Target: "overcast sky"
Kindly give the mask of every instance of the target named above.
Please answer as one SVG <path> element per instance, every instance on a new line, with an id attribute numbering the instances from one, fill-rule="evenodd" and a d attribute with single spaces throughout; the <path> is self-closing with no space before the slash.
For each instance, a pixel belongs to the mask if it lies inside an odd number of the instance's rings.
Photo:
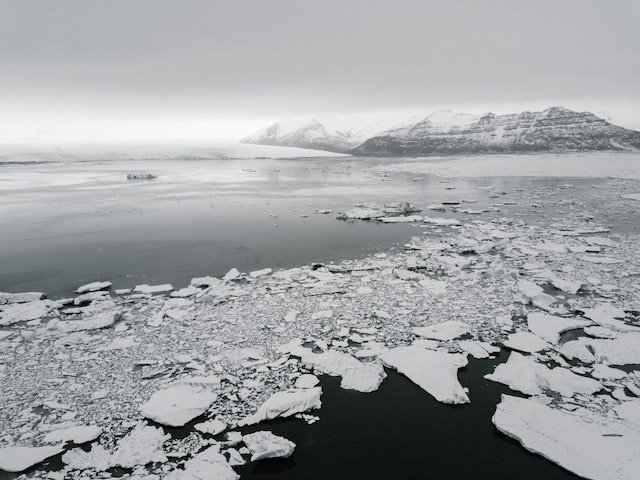
<path id="1" fill-rule="evenodd" d="M 427 1 L 423 0 L 231 0 L 227 1 L 163 0 L 0 0 L 0 141 L 43 139 L 55 140 L 125 138 L 211 138 L 238 137 L 278 118 L 332 114 L 414 113 L 442 108 L 476 112 L 491 111 L 499 113 L 559 105 L 608 114 L 619 124 L 640 127 L 640 0 Z"/>

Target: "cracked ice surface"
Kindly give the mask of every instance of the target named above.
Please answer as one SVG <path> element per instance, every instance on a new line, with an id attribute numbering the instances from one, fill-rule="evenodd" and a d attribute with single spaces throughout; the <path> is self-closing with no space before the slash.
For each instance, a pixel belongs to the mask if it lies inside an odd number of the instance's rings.
<path id="1" fill-rule="evenodd" d="M 172 472 L 183 475 L 198 468 L 221 469 L 233 479 L 233 470 L 212 451 L 191 469 L 183 468 L 211 446 L 209 435 L 226 425 L 231 441 L 240 434 L 234 430 L 246 417 L 256 422 L 282 415 L 294 415 L 320 406 L 320 388 L 308 377 L 311 373 L 341 375 L 344 387 L 369 392 L 385 381 L 382 362 L 402 373 L 441 401 L 459 403 L 473 401 L 474 391 L 466 392 L 456 375 L 469 354 L 485 359 L 500 345 L 526 353 L 527 392 L 547 411 L 580 427 L 590 414 L 617 427 L 637 417 L 636 397 L 640 394 L 640 376 L 637 370 L 625 371 L 613 367 L 640 363 L 639 301 L 640 243 L 637 232 L 609 227 L 619 215 L 625 215 L 627 225 L 637 224 L 637 214 L 625 208 L 621 195 L 636 183 L 610 179 L 602 185 L 549 187 L 519 193 L 522 205 L 508 206 L 496 203 L 490 212 L 468 218 L 454 207 L 441 207 L 458 218 L 450 221 L 412 218 L 417 236 L 402 250 L 391 250 L 357 260 L 242 273 L 232 270 L 224 279 L 201 277 L 171 293 L 171 285 L 139 286 L 138 291 L 91 291 L 71 299 L 44 300 L 41 293 L 0 294 L 0 432 L 0 448 L 41 448 L 48 433 L 88 425 L 102 429 L 89 452 L 66 445 L 64 474 L 72 478 L 84 469 L 105 470 L 118 458 L 121 466 L 148 463 L 144 471 L 164 477 Z M 160 429 L 140 435 L 141 407 L 156 394 L 162 398 L 147 411 L 161 420 L 178 414 L 180 424 L 197 417 L 200 427 L 181 440 L 171 439 Z M 531 400 L 507 404 L 509 414 L 527 420 L 517 424 L 518 438 L 535 438 L 554 426 L 527 418 Z M 543 453 L 559 463 L 566 460 L 559 454 L 573 439 L 559 434 Z M 561 332 L 581 326 L 585 334 L 563 343 Z M 136 445 L 137 459 L 122 457 L 127 441 Z M 30 462 L 39 461 L 35 450 L 21 450 Z M 584 475 L 606 479 L 596 467 Z M 207 398 L 190 403 L 199 391 Z M 630 438 L 625 435 L 614 442 L 624 444 Z M 583 240 L 597 236 L 596 245 Z M 177 387 L 175 394 L 158 394 Z M 534 207 L 541 215 L 527 215 Z M 595 395 L 595 382 L 602 386 Z"/>

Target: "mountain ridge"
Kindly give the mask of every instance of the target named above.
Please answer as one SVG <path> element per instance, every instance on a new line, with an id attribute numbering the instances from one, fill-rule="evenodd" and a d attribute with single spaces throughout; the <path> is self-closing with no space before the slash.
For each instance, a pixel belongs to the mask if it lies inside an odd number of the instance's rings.
<path id="1" fill-rule="evenodd" d="M 537 112 L 526 111 L 521 113 L 499 114 L 490 113 L 478 114 L 459 113 L 448 110 L 439 110 L 425 116 L 415 116 L 406 122 L 394 125 L 357 125 L 339 130 L 315 119 L 292 122 L 281 121 L 241 140 L 242 143 L 299 147 L 369 156 L 420 156 L 464 154 L 589 151 L 620 151 L 640 149 L 640 132 L 618 126 L 590 112 L 579 112 L 556 106 Z"/>

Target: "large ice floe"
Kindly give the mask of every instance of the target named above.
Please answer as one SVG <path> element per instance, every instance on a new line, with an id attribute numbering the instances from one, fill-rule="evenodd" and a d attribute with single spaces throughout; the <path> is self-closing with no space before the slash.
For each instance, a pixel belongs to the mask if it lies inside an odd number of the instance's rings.
<path id="1" fill-rule="evenodd" d="M 594 415 L 583 410 L 572 412 L 555 408 L 531 399 L 526 399 L 503 395 L 492 420 L 497 429 L 520 442 L 527 450 L 540 455 L 583 477 L 596 480 L 636 480 L 640 471 L 640 456 L 637 451 L 640 440 L 640 430 L 637 425 L 627 421 Z"/>
<path id="2" fill-rule="evenodd" d="M 40 292 L 0 293 L 0 469 L 53 478 L 106 478 L 115 467 L 124 479 L 237 479 L 235 467 L 251 460 L 269 462 L 268 458 L 297 455 L 292 443 L 267 431 L 270 425 L 250 426 L 282 417 L 297 422 L 332 421 L 323 417 L 321 375 L 339 376 L 341 387 L 374 396 L 394 369 L 441 403 L 465 405 L 480 394 L 457 378 L 471 354 L 481 362 L 498 355 L 500 364 L 486 377 L 530 398 L 503 397 L 492 420 L 497 428 L 531 450 L 584 477 L 598 479 L 637 479 L 640 387 L 640 238 L 630 227 L 613 226 L 601 206 L 628 213 L 630 226 L 637 215 L 622 196 L 638 186 L 612 179 L 596 185 L 548 186 L 517 192 L 517 201 L 508 202 L 494 189 L 486 189 L 486 201 L 468 210 L 463 199 L 434 205 L 431 198 L 416 206 L 406 202 L 345 208 L 339 219 L 378 221 L 378 228 L 416 228 L 416 235 L 404 246 L 357 259 L 283 269 L 265 268 L 251 272 L 230 271 L 222 277 L 199 276 L 186 285 L 139 285 L 132 289 L 116 289 L 106 279 L 78 287 L 77 295 L 63 299 L 48 299 Z M 421 208 L 440 212 L 441 218 L 417 215 Z M 49 466 L 46 460 L 59 454 L 63 465 Z"/>

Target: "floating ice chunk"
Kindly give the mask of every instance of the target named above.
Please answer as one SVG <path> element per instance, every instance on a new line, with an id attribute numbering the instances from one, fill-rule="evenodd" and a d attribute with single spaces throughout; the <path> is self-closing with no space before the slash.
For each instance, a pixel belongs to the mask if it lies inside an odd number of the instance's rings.
<path id="1" fill-rule="evenodd" d="M 365 393 L 369 393 L 377 389 L 386 376 L 381 365 L 374 363 L 363 363 L 354 357 L 348 354 L 334 350 L 330 350 L 317 354 L 308 349 L 300 347 L 292 350 L 291 354 L 300 356 L 302 363 L 328 375 L 342 377 L 341 388 L 356 390 Z"/>
<path id="2" fill-rule="evenodd" d="M 346 389 L 354 390 L 365 393 L 375 392 L 386 377 L 383 367 L 378 363 L 366 363 L 353 367 L 347 367 L 342 374 L 341 388 Z"/>
<path id="3" fill-rule="evenodd" d="M 635 399 L 628 401 L 624 402 L 616 407 L 614 409 L 619 418 L 626 420 L 639 426 L 640 428 L 640 399 Z"/>
<path id="4" fill-rule="evenodd" d="M 635 200 L 640 201 L 640 193 L 633 193 L 629 194 L 625 194 L 621 196 L 622 198 L 631 200 Z"/>
<path id="5" fill-rule="evenodd" d="M 602 364 L 597 364 L 591 373 L 591 377 L 598 379 L 622 379 L 627 377 L 627 373 L 619 369 L 613 368 L 607 366 Z"/>
<path id="6" fill-rule="evenodd" d="M 534 312 L 527 315 L 527 323 L 530 331 L 543 339 L 553 344 L 559 344 L 561 333 L 571 330 L 584 327 L 592 324 L 587 321 L 579 319 L 573 319 L 555 316 L 539 312 Z"/>
<path id="7" fill-rule="evenodd" d="M 134 429 L 118 442 L 117 447 L 112 457 L 111 464 L 114 466 L 120 466 L 126 468 L 132 468 L 139 465 L 144 465 L 153 462 L 166 462 L 167 458 L 162 449 L 163 444 L 172 437 L 159 428 L 140 423 Z"/>
<path id="8" fill-rule="evenodd" d="M 196 424 L 195 429 L 203 433 L 209 434 L 214 436 L 219 434 L 225 431 L 227 427 L 226 423 L 216 419 L 213 420 L 211 420 Z"/>
<path id="9" fill-rule="evenodd" d="M 160 424 L 176 427 L 185 425 L 188 422 L 204 413 L 216 399 L 217 395 L 208 388 L 186 382 L 182 382 L 177 384 L 172 385 L 165 389 L 155 392 L 146 403 L 141 406 L 140 410 L 143 416 Z"/>
<path id="10" fill-rule="evenodd" d="M 322 393 L 321 386 L 307 389 L 298 389 L 290 391 L 283 391 L 275 393 L 261 405 L 255 413 L 238 422 L 239 426 L 249 425 L 278 417 L 287 417 L 310 410 L 320 408 L 321 404 L 320 397 Z"/>
<path id="11" fill-rule="evenodd" d="M 554 311 L 551 306 L 558 301 L 556 298 L 545 293 L 541 287 L 534 283 L 526 280 L 520 280 L 517 285 L 518 289 L 531 304 L 541 309 L 554 313 Z"/>
<path id="12" fill-rule="evenodd" d="M 0 469 L 9 472 L 21 472 L 63 451 L 63 444 L 55 446 L 33 447 L 24 447 L 16 446 L 0 448 Z"/>
<path id="13" fill-rule="evenodd" d="M 624 260 L 612 257 L 604 256 L 589 255 L 585 255 L 580 258 L 584 261 L 597 264 L 614 264 L 623 263 Z"/>
<path id="14" fill-rule="evenodd" d="M 173 290 L 173 286 L 170 284 L 150 285 L 144 284 L 134 286 L 134 291 L 138 293 L 148 294 L 163 293 Z"/>
<path id="15" fill-rule="evenodd" d="M 341 220 L 353 219 L 368 220 L 386 216 L 382 210 L 378 209 L 368 208 L 353 208 L 355 209 L 348 210 L 344 212 L 338 212 L 336 215 L 336 219 Z"/>
<path id="16" fill-rule="evenodd" d="M 590 346 L 597 361 L 610 365 L 617 365 L 640 364 L 640 332 L 624 333 L 613 339 L 588 339 L 584 342 Z"/>
<path id="17" fill-rule="evenodd" d="M 381 357 L 384 364 L 407 376 L 412 381 L 443 403 L 458 404 L 469 403 L 469 399 L 464 389 L 457 379 L 457 373 L 458 369 L 467 365 L 466 355 L 456 354 L 451 354 L 447 352 L 427 350 L 416 346 L 404 346 L 391 349 L 383 353 Z"/>
<path id="18" fill-rule="evenodd" d="M 38 319 L 48 314 L 51 309 L 51 302 L 46 300 L 36 300 L 24 303 L 12 303 L 0 306 L 0 326 L 6 326 L 21 322 Z"/>
<path id="19" fill-rule="evenodd" d="M 376 219 L 379 221 L 385 223 L 415 223 L 422 222 L 423 217 L 419 215 L 411 215 L 407 216 L 395 216 L 383 217 Z"/>
<path id="20" fill-rule="evenodd" d="M 126 175 L 126 179 L 129 180 L 150 180 L 155 179 L 158 177 L 157 176 L 147 172 L 132 172 L 134 173 L 129 173 Z"/>
<path id="21" fill-rule="evenodd" d="M 257 278 L 268 275 L 273 272 L 271 268 L 265 268 L 263 269 L 250 272 L 250 276 L 253 278 Z"/>
<path id="22" fill-rule="evenodd" d="M 75 426 L 49 432 L 43 439 L 43 442 L 48 443 L 55 443 L 71 441 L 76 444 L 83 444 L 94 440 L 100 436 L 102 432 L 101 428 L 94 425 L 88 426 Z"/>
<path id="23" fill-rule="evenodd" d="M 185 463 L 184 470 L 176 470 L 165 477 L 165 480 L 237 480 L 241 477 L 231 468 L 224 455 L 219 450 L 219 445 L 212 445 Z"/>
<path id="24" fill-rule="evenodd" d="M 617 422 L 602 419 L 602 423 L 570 413 L 552 408 L 532 400 L 502 395 L 502 399 L 496 410 L 492 420 L 498 430 L 521 443 L 525 449 L 542 456 L 576 474 L 589 479 L 616 480 L 628 480 L 637 479 L 640 468 L 640 457 L 638 453 L 638 445 L 640 441 L 640 430 Z"/>
<path id="25" fill-rule="evenodd" d="M 598 338 L 613 338 L 617 337 L 620 333 L 605 327 L 599 326 L 592 326 L 584 328 L 584 332 L 588 335 Z"/>
<path id="26" fill-rule="evenodd" d="M 504 346 L 511 349 L 529 353 L 537 352 L 551 347 L 551 345 L 536 335 L 528 332 L 517 332 L 508 336 L 507 341 L 503 342 Z"/>
<path id="27" fill-rule="evenodd" d="M 480 342 L 468 340 L 463 340 L 458 342 L 458 346 L 463 350 L 467 352 L 477 359 L 488 358 L 490 355 L 488 351 L 484 348 Z"/>
<path id="28" fill-rule="evenodd" d="M 622 321 L 617 319 L 625 318 L 625 311 L 609 303 L 602 303 L 593 308 L 583 309 L 584 316 L 592 320 L 600 325 L 612 327 L 619 329 L 626 329 L 630 328 Z"/>
<path id="29" fill-rule="evenodd" d="M 201 292 L 201 289 L 197 287 L 193 286 L 190 285 L 190 286 L 182 288 L 178 290 L 171 292 L 170 296 L 174 298 L 185 298 L 196 295 L 197 294 Z"/>
<path id="30" fill-rule="evenodd" d="M 62 321 L 57 324 L 57 328 L 61 331 L 67 333 L 81 331 L 85 331 L 106 328 L 113 326 L 121 317 L 120 311 L 105 311 L 103 312 L 99 312 L 88 319 L 68 321 Z"/>
<path id="31" fill-rule="evenodd" d="M 41 292 L 28 292 L 16 293 L 0 292 L 0 305 L 6 304 L 17 303 L 23 303 L 41 300 L 45 298 L 45 294 Z"/>
<path id="32" fill-rule="evenodd" d="M 426 277 L 425 277 L 418 282 L 418 283 L 427 290 L 431 293 L 435 295 L 440 295 L 446 293 L 447 287 L 448 286 L 447 282 L 436 280 Z"/>
<path id="33" fill-rule="evenodd" d="M 449 218 L 434 217 L 424 216 L 423 221 L 424 223 L 428 223 L 440 226 L 459 226 L 463 224 L 460 221 L 455 219 Z"/>
<path id="34" fill-rule="evenodd" d="M 71 468 L 75 470 L 85 470 L 92 469 L 98 471 L 98 472 L 107 470 L 112 467 L 112 456 L 105 448 L 100 445 L 95 445 L 87 452 L 80 448 L 73 449 L 65 453 L 62 457 L 62 461 Z"/>
<path id="35" fill-rule="evenodd" d="M 294 386 L 297 388 L 304 389 L 313 388 L 319 384 L 319 379 L 315 375 L 309 374 L 304 374 L 296 379 Z"/>
<path id="36" fill-rule="evenodd" d="M 574 295 L 583 287 L 582 283 L 566 280 L 559 277 L 553 272 L 550 270 L 545 270 L 539 274 L 539 276 L 546 279 L 556 288 L 567 293 Z"/>
<path id="37" fill-rule="evenodd" d="M 239 272 L 239 270 L 235 268 L 231 268 L 223 277 L 223 281 L 227 282 L 232 281 L 237 279 L 241 276 L 241 272 Z"/>
<path id="38" fill-rule="evenodd" d="M 284 320 L 289 323 L 294 322 L 299 314 L 302 313 L 298 310 L 292 309 L 287 312 L 288 313 L 284 316 Z"/>
<path id="39" fill-rule="evenodd" d="M 255 461 L 268 458 L 289 458 L 293 453 L 296 445 L 287 439 L 276 435 L 268 431 L 259 431 L 254 433 L 243 436 L 243 441 L 251 453 L 251 461 Z"/>
<path id="40" fill-rule="evenodd" d="M 74 298 L 74 305 L 78 306 L 82 306 L 87 305 L 93 302 L 98 302 L 111 299 L 109 292 L 100 290 L 102 291 L 93 291 L 82 294 Z"/>
<path id="41" fill-rule="evenodd" d="M 592 394 L 602 389 L 602 385 L 595 380 L 578 375 L 565 368 L 557 367 L 551 369 L 542 364 L 538 363 L 530 357 L 526 357 L 518 352 L 512 352 L 507 362 L 497 366 L 494 373 L 485 375 L 486 379 L 507 385 L 512 389 L 530 395 L 538 395 L 545 389 L 549 389 L 568 397 L 578 393 L 587 394 Z"/>
<path id="42" fill-rule="evenodd" d="M 596 361 L 595 357 L 592 352 L 587 346 L 588 339 L 583 337 L 576 340 L 567 342 L 560 346 L 558 350 L 566 359 L 577 359 L 585 363 L 592 363 Z"/>
<path id="43" fill-rule="evenodd" d="M 83 294 L 85 293 L 97 291 L 104 290 L 111 287 L 113 283 L 106 281 L 108 282 L 94 282 L 87 284 L 81 286 L 77 288 L 75 292 L 79 294 Z"/>
<path id="44" fill-rule="evenodd" d="M 406 269 L 400 268 L 393 268 L 393 275 L 397 278 L 407 281 L 411 281 L 425 279 L 424 275 Z"/>
<path id="45" fill-rule="evenodd" d="M 614 247 L 618 245 L 618 243 L 608 238 L 604 237 L 596 236 L 586 237 L 579 239 L 586 243 L 594 245 L 610 247 Z"/>
<path id="46" fill-rule="evenodd" d="M 417 335 L 425 338 L 443 341 L 452 340 L 468 333 L 471 331 L 469 324 L 463 322 L 451 320 L 453 321 L 447 321 L 425 327 L 417 327 L 413 328 L 413 333 Z"/>

